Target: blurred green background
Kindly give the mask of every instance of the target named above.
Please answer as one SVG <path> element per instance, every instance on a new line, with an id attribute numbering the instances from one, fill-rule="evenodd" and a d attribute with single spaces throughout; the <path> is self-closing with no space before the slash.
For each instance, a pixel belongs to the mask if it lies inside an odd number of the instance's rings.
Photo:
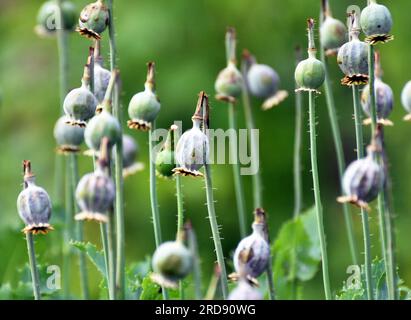
<path id="1" fill-rule="evenodd" d="M 167 128 L 175 120 L 183 120 L 185 130 L 190 127 L 190 118 L 195 106 L 198 92 L 203 89 L 213 97 L 215 76 L 225 66 L 224 35 L 227 25 L 237 28 L 239 51 L 247 47 L 261 62 L 273 66 L 281 76 L 283 88 L 290 92 L 290 96 L 282 105 L 271 111 L 263 112 L 259 109 L 260 101 L 253 100 L 255 119 L 260 131 L 260 145 L 265 207 L 269 214 L 271 237 L 275 237 L 282 223 L 291 217 L 293 208 L 293 185 L 292 166 L 294 131 L 294 46 L 299 45 L 306 47 L 305 19 L 310 16 L 318 17 L 320 0 L 290 1 L 268 0 L 198 0 L 194 1 L 180 0 L 133 1 L 114 1 L 119 60 L 123 87 L 121 99 L 126 120 L 128 100 L 143 88 L 147 61 L 154 60 L 157 64 L 157 90 L 162 103 L 162 110 L 158 119 L 158 127 Z M 21 188 L 21 160 L 30 158 L 39 183 L 53 194 L 54 178 L 55 143 L 52 132 L 54 124 L 60 113 L 56 39 L 39 39 L 33 31 L 41 1 L 1 0 L 0 5 L 0 233 L 0 283 L 16 282 L 16 269 L 24 264 L 27 258 L 24 237 L 19 231 L 22 225 L 16 211 L 16 198 Z M 393 15 L 395 41 L 381 47 L 384 80 L 393 87 L 396 99 L 395 108 L 391 118 L 396 126 L 386 129 L 386 142 L 390 158 L 397 231 L 397 253 L 400 274 L 407 284 L 411 283 L 411 253 L 409 249 L 411 172 L 410 125 L 401 120 L 405 113 L 400 104 L 401 88 L 411 77 L 409 57 L 411 46 L 409 39 L 411 3 L 407 0 L 380 1 L 388 5 Z M 334 201 L 339 194 L 336 161 L 324 96 L 317 97 L 319 164 L 332 285 L 335 292 L 347 277 L 346 268 L 351 263 L 341 207 Z M 125 189 L 127 263 L 140 260 L 154 251 L 148 188 L 149 182 L 148 169 L 126 180 Z M 230 256 L 240 239 L 230 165 L 214 165 L 213 171 L 216 205 L 226 257 Z M 186 217 L 192 221 L 198 235 L 205 285 L 209 279 L 215 259 L 207 215 L 203 181 L 186 178 L 184 184 Z M 342 74 L 332 59 L 331 70 L 347 162 L 355 158 L 351 90 L 338 84 Z M 171 181 L 159 180 L 158 186 L 163 239 L 174 239 L 176 220 L 175 184 Z M 70 88 L 78 87 L 90 43 L 74 32 L 70 37 Z M 39 260 L 60 265 L 59 245 L 61 233 L 55 232 L 49 236 L 37 238 Z M 304 208 L 310 207 L 313 202 L 309 164 L 307 125 L 304 130 L 303 162 Z M 211 128 L 227 128 L 226 106 L 212 98 Z M 319 272 L 314 280 L 306 284 L 304 298 L 323 299 L 322 280 Z M 364 7 L 367 1 L 340 0 L 330 1 L 335 17 L 345 19 L 346 6 L 354 4 Z M 371 213 L 373 256 L 381 255 L 376 210 Z M 131 132 L 125 125 L 125 132 L 137 138 L 141 148 L 140 160 L 148 164 L 147 134 Z M 246 200 L 250 223 L 252 218 L 251 179 L 245 175 Z M 99 231 L 96 225 L 87 223 L 86 238 L 99 244 Z M 354 209 L 353 215 L 358 243 L 362 249 L 360 213 Z M 81 174 L 92 170 L 90 158 L 81 158 L 80 165 Z M 73 0 L 79 11 L 88 1 Z M 73 291 L 80 292 L 77 282 L 72 281 Z M 96 293 L 97 280 L 93 275 L 91 282 Z M 240 108 L 240 127 L 245 127 Z M 108 47 L 105 40 L 103 49 L 106 54 Z M 89 265 L 90 273 L 95 274 L 93 266 Z M 73 273 L 77 270 L 73 261 Z"/>

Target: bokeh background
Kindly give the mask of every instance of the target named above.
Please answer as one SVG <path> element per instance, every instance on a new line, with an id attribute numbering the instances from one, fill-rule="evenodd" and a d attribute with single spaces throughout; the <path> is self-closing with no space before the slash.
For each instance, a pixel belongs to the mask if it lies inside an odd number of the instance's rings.
<path id="1" fill-rule="evenodd" d="M 238 0 L 187 0 L 115 1 L 115 19 L 118 43 L 119 64 L 123 85 L 121 99 L 126 120 L 128 102 L 134 93 L 143 89 L 147 61 L 154 60 L 157 64 L 157 90 L 163 105 L 157 124 L 165 129 L 175 120 L 183 120 L 185 130 L 190 127 L 190 119 L 200 89 L 213 96 L 215 76 L 225 66 L 224 35 L 227 25 L 237 28 L 239 51 L 247 47 L 261 62 L 273 66 L 281 76 L 283 88 L 290 92 L 290 97 L 276 109 L 264 112 L 259 107 L 261 101 L 253 100 L 254 113 L 261 137 L 260 142 L 265 207 L 269 214 L 271 237 L 275 237 L 282 223 L 293 215 L 293 185 L 292 166 L 294 131 L 294 49 L 296 45 L 306 46 L 305 18 L 318 16 L 320 1 Z M 0 0 L 0 283 L 17 282 L 16 269 L 24 264 L 27 258 L 24 237 L 19 231 L 22 225 L 16 211 L 16 198 L 22 186 L 21 161 L 30 158 L 39 183 L 54 195 L 55 142 L 52 133 L 54 124 L 60 113 L 56 39 L 40 39 L 33 31 L 37 13 L 42 1 Z M 410 125 L 401 120 L 405 113 L 400 104 L 402 86 L 411 78 L 409 32 L 411 25 L 409 14 L 411 4 L 408 0 L 380 1 L 388 5 L 393 15 L 395 41 L 380 47 L 385 81 L 392 86 L 395 94 L 395 108 L 391 118 L 396 126 L 386 129 L 386 142 L 390 158 L 397 232 L 397 253 L 400 275 L 406 283 L 411 284 L 411 253 L 409 249 L 411 222 L 410 208 L 411 170 Z M 332 285 L 335 292 L 347 277 L 346 268 L 351 263 L 341 207 L 334 201 L 339 194 L 336 161 L 324 96 L 317 97 L 319 164 Z M 153 253 L 154 247 L 149 200 L 149 176 L 147 169 L 125 181 L 126 235 L 127 262 L 140 260 Z M 240 239 L 230 165 L 214 165 L 213 171 L 216 205 L 225 254 L 228 258 Z M 192 221 L 198 235 L 205 285 L 209 279 L 213 267 L 214 255 L 205 202 L 203 180 L 184 179 L 186 217 Z M 332 59 L 330 68 L 347 161 L 355 159 L 351 91 L 338 85 L 342 74 Z M 176 219 L 175 184 L 171 181 L 159 180 L 158 186 L 163 239 L 175 238 Z M 70 37 L 70 89 L 79 85 L 90 42 L 74 33 Z M 47 237 L 37 237 L 40 261 L 61 264 L 58 250 L 61 234 L 57 232 Z M 305 107 L 303 159 L 304 207 L 309 208 L 313 202 L 309 164 L 307 114 L 309 108 Z M 212 128 L 227 128 L 227 106 L 212 98 Z M 321 274 L 305 285 L 304 298 L 318 299 L 323 297 Z M 341 0 L 330 1 L 335 17 L 345 19 L 346 8 L 352 3 L 364 7 L 367 1 Z M 140 144 L 140 161 L 147 163 L 149 157 L 146 133 L 134 133 L 125 127 L 125 132 L 133 135 Z M 380 255 L 377 218 L 375 210 L 371 215 L 373 256 Z M 252 218 L 251 179 L 245 175 L 246 200 L 250 223 Z M 98 226 L 87 224 L 86 235 L 88 240 L 99 243 Z M 361 228 L 359 212 L 354 208 L 353 213 L 358 243 L 361 249 Z M 93 169 L 89 158 L 80 158 L 80 174 Z M 238 105 L 240 127 L 245 127 L 241 105 Z M 88 1 L 73 0 L 79 11 Z M 91 282 L 96 295 L 97 280 L 92 276 Z M 72 290 L 79 292 L 79 285 L 73 279 Z M 104 42 L 103 49 L 107 58 L 108 45 Z M 90 273 L 95 274 L 93 266 L 89 265 Z M 73 261 L 73 272 L 78 269 Z"/>

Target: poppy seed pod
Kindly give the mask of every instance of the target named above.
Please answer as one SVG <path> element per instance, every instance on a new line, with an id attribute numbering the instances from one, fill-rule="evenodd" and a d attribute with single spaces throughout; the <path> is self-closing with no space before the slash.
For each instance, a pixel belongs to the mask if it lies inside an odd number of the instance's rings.
<path id="1" fill-rule="evenodd" d="M 234 266 L 237 273 L 241 276 L 256 278 L 266 270 L 270 256 L 270 248 L 267 239 L 267 227 L 265 219 L 265 212 L 258 208 L 255 213 L 255 220 L 252 226 L 253 232 L 251 235 L 241 240 L 236 249 L 234 255 Z"/>
<path id="2" fill-rule="evenodd" d="M 365 43 L 359 40 L 359 35 L 360 31 L 355 14 L 351 14 L 352 26 L 350 32 L 350 36 L 351 40 L 345 44 L 339 49 L 337 57 L 337 62 L 340 68 L 345 75 L 341 82 L 344 85 L 359 85 L 368 83 L 368 45 Z"/>
<path id="3" fill-rule="evenodd" d="M 384 125 L 393 125 L 391 121 L 387 119 L 392 111 L 393 107 L 393 92 L 389 85 L 385 84 L 380 78 L 376 78 L 374 84 L 376 103 L 377 118 L 378 122 Z M 371 109 L 370 92 L 369 85 L 364 87 L 361 97 L 361 101 L 363 110 L 369 117 L 371 117 Z M 363 121 L 366 125 L 371 123 L 370 119 L 367 119 Z"/>
<path id="4" fill-rule="evenodd" d="M 96 2 L 89 4 L 81 11 L 79 21 L 79 25 L 78 32 L 83 35 L 89 38 L 93 38 L 98 40 L 101 39 L 101 33 L 103 33 L 108 26 L 110 17 L 109 10 L 103 0 L 97 0 Z"/>
<path id="5" fill-rule="evenodd" d="M 382 187 L 384 182 L 384 173 L 383 169 L 374 159 L 375 156 L 373 151 L 369 149 L 368 154 L 365 158 L 354 161 L 348 166 L 344 174 L 342 183 L 345 196 L 338 198 L 338 202 L 349 202 L 367 210 L 369 210 L 368 203 L 376 198 Z"/>
<path id="6" fill-rule="evenodd" d="M 325 69 L 323 64 L 320 60 L 316 59 L 316 49 L 314 39 L 314 19 L 308 19 L 308 38 L 309 42 L 308 49 L 308 59 L 302 61 L 298 63 L 295 72 L 295 80 L 298 87 L 297 91 L 311 91 L 318 92 L 318 88 L 322 85 L 325 79 Z"/>
<path id="7" fill-rule="evenodd" d="M 84 71 L 82 82 L 82 86 L 78 88 L 71 90 L 66 96 L 64 100 L 63 107 L 65 114 L 70 117 L 69 124 L 85 127 L 88 120 L 94 116 L 98 102 L 94 95 L 89 89 L 89 79 L 90 81 L 89 65 L 86 65 Z"/>
<path id="8" fill-rule="evenodd" d="M 191 252 L 179 241 L 169 241 L 161 244 L 155 251 L 152 258 L 152 263 L 153 271 L 160 277 L 159 281 L 166 285 L 173 286 L 177 281 L 182 279 L 190 273 L 193 265 L 193 258 Z"/>
<path id="9" fill-rule="evenodd" d="M 229 294 L 228 299 L 229 300 L 263 300 L 263 296 L 261 292 L 256 288 L 255 288 L 245 279 L 240 279 L 236 288 Z"/>
<path id="10" fill-rule="evenodd" d="M 327 55 L 335 55 L 338 51 L 341 46 L 346 43 L 347 39 L 347 29 L 345 25 L 341 21 L 334 18 L 330 16 L 326 16 L 326 17 L 321 26 L 320 31 L 320 39 L 322 46 L 326 51 Z"/>
<path id="11" fill-rule="evenodd" d="M 172 177 L 174 173 L 173 170 L 175 168 L 174 143 L 174 132 L 179 128 L 175 125 L 172 125 L 169 131 L 165 142 L 161 150 L 157 153 L 156 160 L 156 170 L 157 174 L 161 177 L 168 178 Z"/>
<path id="12" fill-rule="evenodd" d="M 58 6 L 55 0 L 44 2 L 40 8 L 37 17 L 37 21 L 36 32 L 40 35 L 50 35 L 55 33 L 56 29 L 60 27 L 60 23 L 56 17 L 58 10 Z M 76 24 L 77 20 L 77 14 L 75 5 L 70 1 L 62 1 L 61 6 L 63 22 L 63 27 L 65 31 L 69 31 L 73 30 Z"/>
<path id="13" fill-rule="evenodd" d="M 128 121 L 128 126 L 132 129 L 146 131 L 151 128 L 151 124 L 157 117 L 161 107 L 160 103 L 155 93 L 155 66 L 154 62 L 149 62 L 148 67 L 147 78 L 145 84 L 145 90 L 134 95 L 131 100 L 128 107 L 128 113 L 131 120 Z"/>
<path id="14" fill-rule="evenodd" d="M 35 184 L 35 175 L 31 172 L 30 161 L 24 161 L 23 164 L 25 173 L 24 176 L 24 182 L 25 188 L 19 195 L 17 199 L 17 206 L 19 214 L 26 226 L 22 231 L 25 233 L 31 233 L 36 234 L 40 233 L 44 234 L 53 229 L 49 222 L 51 215 L 51 201 L 47 192 L 42 188 Z"/>
<path id="15" fill-rule="evenodd" d="M 103 67 L 101 59 L 95 59 L 96 62 L 94 66 L 94 94 L 96 98 L 99 103 L 102 103 L 104 99 L 105 93 L 107 89 L 109 82 L 110 82 L 111 72 Z"/>
<path id="16" fill-rule="evenodd" d="M 69 119 L 67 116 L 63 116 L 58 119 L 55 125 L 54 130 L 54 136 L 56 140 L 58 147 L 58 151 L 64 153 L 68 153 L 77 152 L 81 149 L 79 146 L 83 143 L 84 139 L 84 127 L 73 126 L 69 124 Z"/>
<path id="17" fill-rule="evenodd" d="M 220 71 L 217 77 L 215 84 L 216 98 L 222 101 L 235 102 L 235 99 L 238 98 L 241 94 L 243 86 L 243 78 L 241 72 L 237 69 L 236 64 L 236 33 L 234 28 L 228 28 L 225 37 L 225 41 L 227 60 L 227 67 Z"/>
<path id="18" fill-rule="evenodd" d="M 408 113 L 404 118 L 405 121 L 410 121 L 411 119 L 411 81 L 408 81 L 404 87 L 402 91 L 401 97 L 401 101 L 404 108 Z"/>
<path id="19" fill-rule="evenodd" d="M 378 4 L 375 0 L 371 0 L 369 5 L 362 10 L 361 15 L 360 21 L 361 27 L 366 36 L 367 36 L 366 41 L 372 44 L 380 43 L 384 43 L 393 39 L 393 36 L 389 34 L 391 30 L 393 22 L 390 12 L 386 6 Z"/>
<path id="20" fill-rule="evenodd" d="M 123 153 L 123 168 L 127 168 L 133 165 L 138 157 L 139 152 L 139 148 L 136 141 L 130 136 L 124 134 L 122 138 L 122 143 L 123 149 L 122 147 Z"/>

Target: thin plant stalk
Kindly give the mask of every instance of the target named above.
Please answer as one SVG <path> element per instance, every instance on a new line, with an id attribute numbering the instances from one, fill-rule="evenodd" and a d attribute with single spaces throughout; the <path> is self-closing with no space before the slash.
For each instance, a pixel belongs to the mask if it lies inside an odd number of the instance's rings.
<path id="1" fill-rule="evenodd" d="M 155 243 L 157 249 L 162 243 L 162 236 L 160 218 L 157 195 L 156 177 L 155 160 L 155 142 L 153 137 L 153 133 L 156 128 L 156 124 L 153 120 L 152 125 L 149 131 L 149 137 L 148 135 L 149 143 L 149 161 L 150 183 L 150 199 L 154 231 Z M 168 292 L 164 287 L 162 290 L 164 300 L 168 300 Z"/>
<path id="2" fill-rule="evenodd" d="M 259 152 L 257 147 L 258 143 L 256 135 L 252 133 L 255 131 L 255 123 L 251 105 L 250 97 L 247 85 L 244 80 L 244 84 L 242 92 L 242 97 L 246 123 L 248 133 L 251 152 L 252 155 L 255 155 Z M 261 175 L 259 167 L 257 171 L 252 177 L 253 195 L 253 208 L 263 208 L 262 182 Z M 242 66 L 242 70 L 243 78 L 246 79 L 247 66 L 245 61 L 243 61 Z"/>
<path id="3" fill-rule="evenodd" d="M 89 294 L 88 277 L 87 268 L 86 255 L 83 251 L 79 251 L 79 262 L 80 274 L 82 293 L 83 299 L 88 300 L 89 298 Z M 78 182 L 78 163 L 76 154 L 70 154 L 70 163 L 72 183 L 72 194 L 74 200 L 75 190 L 76 186 Z M 83 242 L 84 240 L 84 226 L 83 221 L 77 221 L 76 225 L 77 237 L 78 241 Z M 74 208 L 77 213 L 78 207 L 76 201 L 72 201 L 74 202 Z"/>
<path id="4" fill-rule="evenodd" d="M 191 223 L 187 223 L 186 229 L 187 231 L 187 236 L 188 246 L 191 253 L 193 257 L 193 277 L 194 283 L 195 299 L 197 300 L 201 300 L 202 298 L 201 271 L 200 258 L 199 256 L 197 238 L 194 230 L 192 227 Z"/>
<path id="5" fill-rule="evenodd" d="M 362 208 L 361 211 L 363 233 L 364 249 L 364 259 L 365 257 L 364 266 L 365 270 L 366 284 L 367 296 L 369 300 L 373 300 L 373 286 L 371 270 L 372 259 L 371 256 L 371 245 L 369 227 L 369 216 L 367 211 Z M 362 116 L 360 106 L 359 89 L 357 85 L 352 85 L 353 98 L 354 110 L 355 126 L 357 147 L 357 158 L 360 159 L 364 157 L 364 152 L 362 124 Z"/>
<path id="6" fill-rule="evenodd" d="M 102 244 L 104 258 L 105 266 L 105 276 L 108 290 L 108 294 L 109 298 L 114 294 L 111 291 L 111 287 L 109 284 L 109 270 L 110 266 L 109 259 L 109 253 L 108 255 L 109 249 L 108 240 L 107 225 L 104 223 L 100 223 L 100 233 Z"/>
<path id="7" fill-rule="evenodd" d="M 39 273 L 37 266 L 36 260 L 34 243 L 33 238 L 33 234 L 27 231 L 26 235 L 28 254 L 31 273 L 32 280 L 33 292 L 35 300 L 41 300 L 40 286 Z"/>
<path id="8" fill-rule="evenodd" d="M 65 299 L 68 299 L 70 295 L 71 257 L 71 250 L 70 243 L 72 235 L 73 223 L 73 211 L 74 207 L 73 198 L 73 189 L 71 173 L 72 173 L 71 168 L 70 157 L 66 155 L 65 186 L 65 225 L 63 239 L 64 237 L 63 256 L 63 291 Z"/>
<path id="9" fill-rule="evenodd" d="M 328 257 L 326 247 L 326 242 L 323 221 L 323 214 L 320 193 L 320 189 L 318 173 L 317 158 L 316 130 L 315 102 L 314 92 L 310 91 L 309 94 L 309 114 L 310 136 L 311 164 L 313 181 L 313 185 L 317 220 L 317 225 L 319 234 L 321 255 L 322 259 L 323 281 L 324 286 L 325 296 L 327 300 L 332 300 L 331 294 L 329 274 L 328 265 Z"/>
<path id="10" fill-rule="evenodd" d="M 232 165 L 236 197 L 238 217 L 241 238 L 246 237 L 247 233 L 247 225 L 244 190 L 240 172 L 240 166 L 238 156 L 238 151 L 236 141 L 237 134 L 238 130 L 236 116 L 236 112 L 234 103 L 230 102 L 228 104 L 228 114 L 230 134 L 229 144 L 230 150 L 230 160 L 233 161 L 233 165 Z"/>
<path id="11" fill-rule="evenodd" d="M 302 96 L 301 92 L 296 92 L 295 97 L 295 120 L 294 155 L 293 163 L 294 185 L 294 206 L 293 217 L 296 218 L 300 213 L 302 209 L 302 175 L 301 160 L 302 138 L 302 124 L 303 120 L 302 103 Z"/>
<path id="12" fill-rule="evenodd" d="M 397 296 L 396 279 L 395 260 L 393 244 L 393 235 L 394 231 L 392 229 L 391 216 L 386 197 L 387 193 L 386 191 L 387 185 L 383 184 L 383 189 L 378 196 L 378 205 L 380 225 L 380 235 L 385 267 L 387 276 L 386 278 L 388 290 L 388 296 L 390 300 L 394 300 Z M 375 137 L 377 132 L 377 114 L 375 90 L 375 51 L 373 45 L 369 45 L 368 53 L 369 75 L 369 85 L 371 112 L 371 128 L 372 136 Z M 382 156 L 378 154 L 377 160 L 386 172 L 388 169 Z"/>
<path id="13" fill-rule="evenodd" d="M 335 102 L 328 70 L 328 63 L 324 49 L 321 44 L 320 49 L 320 57 L 325 69 L 325 77 L 324 88 L 327 108 L 330 121 L 333 139 L 336 153 L 340 185 L 340 189 L 342 190 L 342 179 L 346 165 L 345 160 L 340 129 L 337 116 L 337 111 L 335 106 Z M 358 265 L 358 250 L 357 243 L 355 239 L 352 217 L 350 212 L 348 203 L 344 203 L 342 206 L 348 240 L 349 242 L 350 251 L 353 264 Z M 321 10 L 321 16 L 320 21 L 323 22 L 323 14 Z"/>
<path id="14" fill-rule="evenodd" d="M 118 297 L 123 300 L 125 296 L 125 237 L 124 214 L 123 179 L 122 142 L 121 139 L 114 147 L 115 152 L 114 163 L 114 174 L 116 189 L 115 216 L 116 235 L 117 239 L 116 246 L 116 287 L 118 291 Z M 117 65 L 117 50 L 115 38 L 114 18 L 113 9 L 113 0 L 108 0 L 109 18 L 109 32 L 110 54 L 110 67 L 111 71 L 115 70 Z M 113 115 L 116 116 L 121 124 L 121 114 L 119 96 L 119 87 L 117 82 L 113 96 Z"/>
<path id="15" fill-rule="evenodd" d="M 114 213 L 112 209 L 110 209 L 108 222 L 106 228 L 107 233 L 108 257 L 108 280 L 109 294 L 111 291 L 111 295 L 109 297 L 110 300 L 116 300 L 117 296 L 116 283 L 116 274 L 115 251 L 115 234 L 114 217 Z"/>
<path id="16" fill-rule="evenodd" d="M 208 215 L 210 223 L 215 250 L 216 251 L 217 261 L 221 276 L 221 284 L 222 292 L 224 300 L 228 298 L 228 289 L 227 274 L 225 264 L 224 256 L 221 243 L 218 224 L 215 211 L 213 190 L 211 170 L 209 162 L 206 158 L 206 145 L 204 145 L 204 171 L 206 192 Z M 203 113 L 203 131 L 207 136 L 209 111 L 208 98 L 203 91 L 200 96 Z"/>

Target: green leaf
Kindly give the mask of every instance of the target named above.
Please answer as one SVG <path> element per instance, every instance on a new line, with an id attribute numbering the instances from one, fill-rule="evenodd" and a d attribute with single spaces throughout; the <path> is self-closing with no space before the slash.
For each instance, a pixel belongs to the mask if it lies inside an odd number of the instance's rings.
<path id="1" fill-rule="evenodd" d="M 106 268 L 105 259 L 103 251 L 97 249 L 97 247 L 93 244 L 89 242 L 71 241 L 70 244 L 81 251 L 86 253 L 91 262 L 92 262 L 103 277 L 104 279 L 106 276 Z"/>
<path id="2" fill-rule="evenodd" d="M 161 300 L 162 298 L 161 287 L 152 280 L 150 274 L 143 279 L 142 284 L 142 291 L 140 296 L 140 300 Z"/>
<path id="3" fill-rule="evenodd" d="M 151 267 L 151 262 L 150 257 L 145 257 L 147 258 L 143 261 L 131 264 L 130 266 L 126 268 L 126 300 L 133 300 L 138 299 L 141 294 L 142 290 L 142 283 L 144 278 L 149 274 Z"/>
<path id="4" fill-rule="evenodd" d="M 294 292 L 300 290 L 296 286 L 297 280 L 302 282 L 310 280 L 314 277 L 318 270 L 321 257 L 319 239 L 317 229 L 315 209 L 311 208 L 294 219 L 284 223 L 279 232 L 277 237 L 272 246 L 272 252 L 274 260 L 273 271 L 277 297 L 280 299 L 290 299 L 295 298 Z"/>

